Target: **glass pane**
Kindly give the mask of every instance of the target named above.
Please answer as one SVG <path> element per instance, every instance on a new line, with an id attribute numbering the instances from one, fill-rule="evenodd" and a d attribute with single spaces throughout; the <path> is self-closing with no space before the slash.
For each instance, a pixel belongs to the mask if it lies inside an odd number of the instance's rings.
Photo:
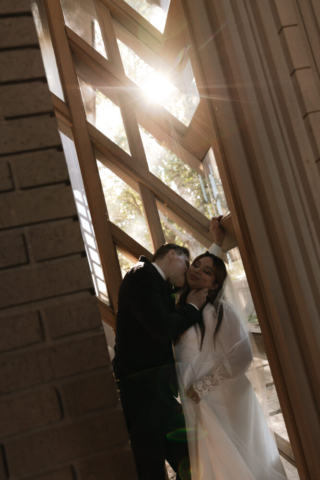
<path id="1" fill-rule="evenodd" d="M 165 26 L 168 11 L 170 3 L 170 0 L 125 0 L 127 4 L 128 4 L 147 20 L 156 28 L 162 33 L 164 32 Z"/>
<path id="2" fill-rule="evenodd" d="M 188 248 L 190 252 L 190 259 L 192 260 L 207 250 L 204 246 L 182 228 L 166 216 L 163 212 L 159 211 L 160 219 L 165 238 L 166 243 L 172 243 Z"/>
<path id="3" fill-rule="evenodd" d="M 64 97 L 55 56 L 45 11 L 42 1 L 32 1 L 32 12 L 38 36 L 40 47 L 49 88 L 54 94 L 64 101 Z"/>
<path id="4" fill-rule="evenodd" d="M 143 128 L 139 126 L 140 131 L 150 171 L 173 190 L 207 217 L 211 218 L 216 212 L 211 203 L 210 191 L 206 179 L 182 161 L 179 157 L 163 146 L 149 133 Z"/>
<path id="5" fill-rule="evenodd" d="M 110 304 L 105 281 L 101 265 L 99 253 L 94 230 L 89 209 L 79 164 L 77 154 L 73 140 L 72 140 L 61 132 L 60 134 L 67 164 L 72 188 L 78 213 L 82 235 L 86 250 L 96 294 L 98 297 L 109 305 Z"/>
<path id="6" fill-rule="evenodd" d="M 106 58 L 107 56 L 99 24 L 96 11 L 93 0 L 61 0 L 61 3 L 64 15 L 66 25 L 76 33 L 84 40 Z"/>
<path id="7" fill-rule="evenodd" d="M 130 151 L 120 108 L 107 97 L 98 90 L 92 87 L 79 78 L 80 87 L 88 121 L 94 125 L 99 130 L 110 139 L 130 155 Z"/>
<path id="8" fill-rule="evenodd" d="M 99 173 L 108 210 L 110 220 L 148 250 L 152 251 L 152 245 L 144 213 L 142 202 L 139 194 L 135 191 L 112 172 L 98 161 L 98 165 Z"/>
<path id="9" fill-rule="evenodd" d="M 235 287 L 238 293 L 241 304 L 247 316 L 252 332 L 261 332 L 257 316 L 250 291 L 245 272 L 238 247 L 236 247 L 227 253 L 227 257 L 228 261 L 227 268 L 232 280 Z"/>
<path id="10" fill-rule="evenodd" d="M 211 147 L 204 158 L 203 163 L 203 167 L 211 199 L 211 203 L 214 205 L 215 215 L 226 215 L 230 212 L 227 203 L 223 188 L 221 179 L 217 165 L 212 147 Z"/>
<path id="11" fill-rule="evenodd" d="M 157 102 L 167 110 L 185 125 L 188 126 L 200 101 L 200 99 L 190 60 L 187 64 L 182 74 L 179 89 L 174 85 L 163 75 L 157 72 L 139 57 L 135 52 L 118 39 L 118 44 L 126 75 L 142 89 L 143 93 L 142 102 Z"/>
<path id="12" fill-rule="evenodd" d="M 123 278 L 127 272 L 134 266 L 134 263 L 130 260 L 122 253 L 117 248 L 117 252 L 120 266 L 122 275 Z"/>

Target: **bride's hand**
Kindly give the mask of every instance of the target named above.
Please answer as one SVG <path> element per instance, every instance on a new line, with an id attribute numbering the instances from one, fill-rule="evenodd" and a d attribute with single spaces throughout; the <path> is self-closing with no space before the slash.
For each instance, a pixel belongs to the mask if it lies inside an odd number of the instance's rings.
<path id="1" fill-rule="evenodd" d="M 220 217 L 213 217 L 211 220 L 209 230 L 213 238 L 213 242 L 217 245 L 221 247 L 222 246 L 225 235 L 225 234 L 221 227 L 220 226 L 220 221 L 222 220 L 223 216 L 218 216 Z"/>
<path id="2" fill-rule="evenodd" d="M 197 405 L 201 400 L 198 394 L 194 389 L 192 385 L 188 390 L 186 394 L 187 398 L 189 398 L 195 402 Z"/>
<path id="3" fill-rule="evenodd" d="M 203 288 L 199 290 L 191 290 L 187 297 L 186 304 L 190 303 L 196 306 L 199 310 L 205 305 L 208 293 L 208 288 Z"/>

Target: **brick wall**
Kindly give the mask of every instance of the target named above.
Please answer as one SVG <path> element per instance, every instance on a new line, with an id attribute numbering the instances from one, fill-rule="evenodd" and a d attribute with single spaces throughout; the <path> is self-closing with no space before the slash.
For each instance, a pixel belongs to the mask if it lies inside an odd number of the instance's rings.
<path id="1" fill-rule="evenodd" d="M 83 243 L 66 165 L 60 142 L 28 0 L 0 0 L 0 123 L 0 396 L 0 479 L 75 480 L 103 480 L 135 478 L 133 462 L 121 409 L 117 397 L 105 340 Z"/>

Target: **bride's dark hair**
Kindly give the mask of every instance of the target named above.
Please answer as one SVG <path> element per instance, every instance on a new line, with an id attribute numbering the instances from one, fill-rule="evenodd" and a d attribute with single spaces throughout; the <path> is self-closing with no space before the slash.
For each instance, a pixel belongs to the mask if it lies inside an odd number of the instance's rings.
<path id="1" fill-rule="evenodd" d="M 194 259 L 193 263 L 202 258 L 207 257 L 212 259 L 215 278 L 215 283 L 218 287 L 213 290 L 210 290 L 207 299 L 205 306 L 208 302 L 214 305 L 214 302 L 222 288 L 225 280 L 227 276 L 227 272 L 225 264 L 220 258 L 208 252 L 205 253 L 200 255 Z M 178 299 L 176 307 L 178 308 L 186 304 L 187 297 L 190 292 L 190 287 L 186 283 L 186 286 L 181 289 L 178 294 Z M 221 326 L 222 321 L 223 317 L 223 306 L 221 303 L 218 314 L 217 322 L 214 333 L 214 341 Z M 200 320 L 195 324 L 199 327 L 201 336 L 200 345 L 200 350 L 202 349 L 205 333 L 205 326 L 202 315 Z M 177 342 L 183 334 L 178 337 Z M 204 307 L 201 310 L 202 313 Z"/>

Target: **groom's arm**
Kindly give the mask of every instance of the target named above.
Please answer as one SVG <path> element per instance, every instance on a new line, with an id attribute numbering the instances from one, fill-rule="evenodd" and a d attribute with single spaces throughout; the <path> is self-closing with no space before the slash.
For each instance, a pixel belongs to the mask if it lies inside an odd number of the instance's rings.
<path id="1" fill-rule="evenodd" d="M 131 295 L 130 309 L 140 324 L 154 341 L 161 343 L 177 337 L 201 319 L 201 314 L 193 305 L 188 304 L 176 310 L 172 313 L 168 313 L 165 307 L 160 286 L 154 281 L 154 277 L 143 269 L 135 272 L 135 280 L 131 287 Z"/>

